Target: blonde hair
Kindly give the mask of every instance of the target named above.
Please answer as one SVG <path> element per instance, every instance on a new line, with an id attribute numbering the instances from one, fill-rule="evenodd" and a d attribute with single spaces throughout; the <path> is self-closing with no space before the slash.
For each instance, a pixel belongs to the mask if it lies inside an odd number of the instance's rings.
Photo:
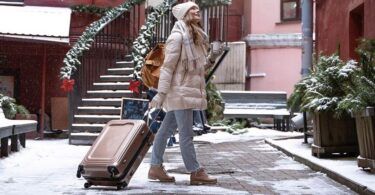
<path id="1" fill-rule="evenodd" d="M 203 32 L 203 28 L 201 24 L 201 21 L 199 20 L 194 19 L 192 15 L 188 12 L 184 18 L 184 22 L 186 23 L 188 28 L 190 32 L 190 34 L 193 39 L 194 44 L 198 45 L 199 44 L 204 44 L 205 42 L 205 38 L 199 33 L 198 28 L 202 30 Z"/>

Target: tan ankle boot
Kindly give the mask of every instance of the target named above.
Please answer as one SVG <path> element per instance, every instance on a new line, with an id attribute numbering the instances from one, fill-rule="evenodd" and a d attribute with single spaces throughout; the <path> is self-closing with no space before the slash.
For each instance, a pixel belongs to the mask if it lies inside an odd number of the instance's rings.
<path id="1" fill-rule="evenodd" d="M 158 180 L 162 182 L 175 182 L 175 178 L 173 176 L 169 176 L 166 170 L 165 170 L 163 165 L 151 165 L 151 166 L 148 173 L 148 178 L 152 180 Z"/>
<path id="2" fill-rule="evenodd" d="M 190 176 L 190 184 L 193 185 L 198 185 L 211 184 L 215 184 L 217 183 L 217 179 L 215 178 L 213 178 L 206 174 L 206 173 L 203 168 L 201 168 L 196 171 L 197 172 L 192 172 Z"/>

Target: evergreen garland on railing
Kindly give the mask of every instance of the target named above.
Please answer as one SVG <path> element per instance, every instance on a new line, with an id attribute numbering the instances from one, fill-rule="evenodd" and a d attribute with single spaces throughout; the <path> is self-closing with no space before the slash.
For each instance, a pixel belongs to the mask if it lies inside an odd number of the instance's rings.
<path id="1" fill-rule="evenodd" d="M 128 1 L 120 5 L 105 12 L 104 16 L 98 20 L 89 25 L 72 48 L 68 51 L 63 61 L 63 66 L 60 71 L 60 78 L 63 79 L 63 85 L 60 87 L 66 91 L 72 90 L 74 84 L 74 80 L 70 79 L 72 75 L 77 69 L 77 67 L 82 63 L 79 61 L 79 57 L 82 56 L 83 52 L 89 50 L 94 40 L 95 35 L 104 27 L 113 20 L 126 11 L 130 10 L 134 5 L 143 3 L 146 0 L 128 0 Z"/>
<path id="2" fill-rule="evenodd" d="M 96 5 L 76 5 L 71 7 L 72 12 L 85 13 L 95 14 L 99 15 L 103 15 L 108 11 L 112 9 L 111 7 L 104 8 L 95 6 Z"/>
<path id="3" fill-rule="evenodd" d="M 153 33 L 154 27 L 158 24 L 156 23 L 160 23 L 160 18 L 170 9 L 170 5 L 174 3 L 176 1 L 170 2 L 168 1 L 170 0 L 164 0 L 163 3 L 153 9 L 152 13 L 148 14 L 146 21 L 146 22 L 141 28 L 138 36 L 133 43 L 132 58 L 133 56 L 134 64 L 134 75 L 135 79 L 141 78 L 140 77 L 140 71 L 145 61 L 145 57 L 150 50 L 151 43 L 153 38 Z"/>

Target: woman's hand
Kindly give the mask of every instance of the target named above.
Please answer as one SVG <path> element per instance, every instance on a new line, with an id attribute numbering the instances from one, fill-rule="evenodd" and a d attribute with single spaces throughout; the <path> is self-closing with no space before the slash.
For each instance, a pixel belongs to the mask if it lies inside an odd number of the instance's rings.
<path id="1" fill-rule="evenodd" d="M 153 98 L 149 105 L 152 108 L 161 108 L 163 102 L 165 98 L 166 94 L 162 93 L 157 93 Z"/>
<path id="2" fill-rule="evenodd" d="M 224 50 L 224 47 L 222 43 L 218 42 L 211 44 L 211 48 L 210 51 L 208 55 L 208 59 L 209 59 L 211 63 L 214 63 L 219 56 L 221 56 Z"/>

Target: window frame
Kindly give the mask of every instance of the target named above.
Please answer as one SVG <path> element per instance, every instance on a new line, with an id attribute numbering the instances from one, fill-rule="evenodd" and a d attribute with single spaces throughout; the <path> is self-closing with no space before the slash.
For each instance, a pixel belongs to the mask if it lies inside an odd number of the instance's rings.
<path id="1" fill-rule="evenodd" d="M 301 0 L 280 0 L 280 20 L 281 22 L 296 21 L 300 21 L 301 19 L 301 13 L 302 15 L 301 6 Z M 284 3 L 289 3 L 291 2 L 295 2 L 297 4 L 296 11 L 296 17 L 294 18 L 284 18 L 284 11 L 283 7 Z"/>

